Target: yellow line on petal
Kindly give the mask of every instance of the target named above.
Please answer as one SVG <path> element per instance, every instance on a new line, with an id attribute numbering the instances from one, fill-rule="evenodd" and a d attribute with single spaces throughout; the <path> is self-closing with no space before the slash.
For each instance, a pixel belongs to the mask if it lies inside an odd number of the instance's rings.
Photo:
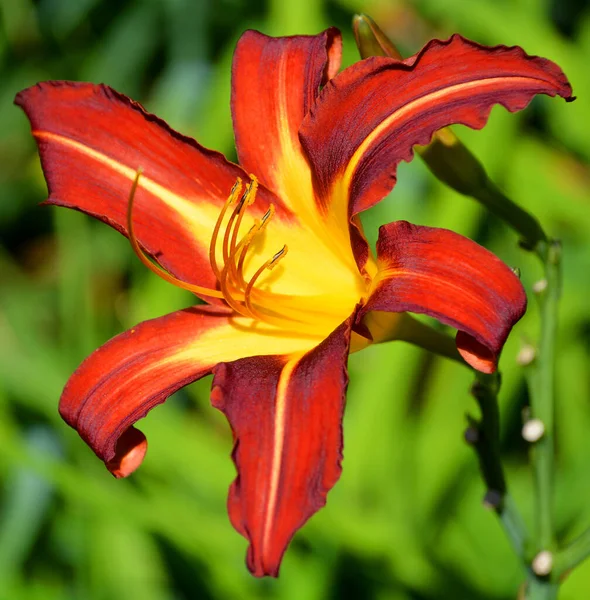
<path id="1" fill-rule="evenodd" d="M 209 239 L 212 229 L 217 219 L 220 208 L 202 198 L 195 198 L 201 201 L 200 206 L 176 194 L 167 188 L 157 183 L 144 173 L 141 178 L 138 187 L 144 189 L 164 202 L 167 206 L 180 213 L 182 219 L 190 221 L 191 230 L 197 240 L 202 240 L 206 243 Z M 52 141 L 77 151 L 106 166 L 130 181 L 130 187 L 137 173 L 138 168 L 146 166 L 139 164 L 133 168 L 119 162 L 98 151 L 93 149 L 82 143 L 58 134 L 37 130 L 32 132 L 36 138 Z M 127 192 L 122 198 L 124 202 L 127 197 Z"/>
<path id="2" fill-rule="evenodd" d="M 467 91 L 473 88 L 493 87 L 503 82 L 507 84 L 514 84 L 522 82 L 532 82 L 533 78 L 518 76 L 511 77 L 496 77 L 453 85 L 418 98 L 401 107 L 386 118 L 364 139 L 351 158 L 346 168 L 341 185 L 344 184 L 345 189 L 349 189 L 354 172 L 366 151 L 384 131 L 397 121 L 401 121 L 411 113 L 430 103 L 438 103 L 449 96 Z"/>
<path id="3" fill-rule="evenodd" d="M 271 466 L 270 482 L 266 507 L 266 515 L 263 528 L 262 543 L 262 554 L 266 551 L 272 532 L 272 525 L 278 497 L 278 489 L 281 471 L 285 432 L 287 395 L 288 387 L 293 371 L 298 364 L 302 356 L 300 355 L 286 363 L 281 373 L 277 387 L 275 406 L 274 431 L 273 442 L 273 452 Z"/>

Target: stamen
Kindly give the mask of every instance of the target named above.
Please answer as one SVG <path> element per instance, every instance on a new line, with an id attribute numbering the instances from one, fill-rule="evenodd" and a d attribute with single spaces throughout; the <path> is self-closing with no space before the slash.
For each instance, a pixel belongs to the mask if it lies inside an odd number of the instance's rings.
<path id="1" fill-rule="evenodd" d="M 238 230 L 247 207 L 251 205 L 255 200 L 255 195 L 258 185 L 257 180 L 253 175 L 251 181 L 246 188 L 238 204 L 234 210 L 228 222 L 224 236 L 223 243 L 223 255 L 224 263 L 227 263 L 232 252 L 238 234 Z M 230 235 L 232 241 L 230 242 Z"/>
<path id="2" fill-rule="evenodd" d="M 268 209 L 259 222 L 256 222 L 249 232 L 242 252 L 239 257 L 236 269 L 235 276 L 238 283 L 243 287 L 247 286 L 243 273 L 245 258 L 249 247 L 255 236 L 262 232 L 266 226 L 268 221 L 271 219 L 275 212 L 275 208 L 273 204 L 271 204 Z"/>
<path id="3" fill-rule="evenodd" d="M 272 270 L 281 259 L 285 257 L 288 252 L 288 246 L 284 245 L 282 249 L 279 251 L 270 259 L 259 268 L 249 282 L 245 290 L 244 299 L 246 306 L 253 315 L 261 320 L 269 320 L 252 306 L 251 296 L 254 285 L 262 273 L 267 269 Z"/>
<path id="4" fill-rule="evenodd" d="M 143 170 L 139 168 L 136 173 L 131 189 L 128 201 L 127 212 L 127 222 L 128 236 L 133 250 L 143 264 L 154 273 L 169 283 L 198 295 L 219 298 L 225 297 L 220 291 L 187 283 L 180 280 L 158 265 L 154 263 L 149 259 L 141 248 L 135 235 L 133 223 L 133 207 L 136 193 Z"/>
<path id="5" fill-rule="evenodd" d="M 241 308 L 239 304 L 232 303 L 234 299 L 233 295 L 239 295 L 240 299 L 243 299 L 239 283 L 234 285 L 234 289 L 229 289 L 233 282 L 231 282 L 230 273 L 235 270 L 235 258 L 239 255 L 240 259 L 247 250 L 259 227 L 259 223 L 257 220 L 247 233 L 241 240 L 234 251 L 229 257 L 221 273 L 219 280 L 220 286 L 226 300 L 231 307 L 245 316 L 253 316 L 247 312 L 244 312 L 244 308 Z M 243 286 L 245 286 L 245 281 Z"/>
<path id="6" fill-rule="evenodd" d="M 243 198 L 244 206 L 246 207 L 252 205 L 255 200 L 258 187 L 258 180 L 254 175 L 250 175 L 251 181 L 246 190 Z M 230 255 L 235 250 L 237 242 L 237 238 L 239 230 L 245 210 L 240 210 L 237 221 L 233 230 L 230 246 Z"/>
<path id="7" fill-rule="evenodd" d="M 234 203 L 241 191 L 242 187 L 242 182 L 241 178 L 238 178 L 232 188 L 230 194 L 223 207 L 215 225 L 210 244 L 209 251 L 210 264 L 217 279 L 220 279 L 220 270 L 217 264 L 216 257 L 216 250 L 218 234 L 225 215 L 229 206 Z"/>
<path id="8" fill-rule="evenodd" d="M 277 314 L 269 307 L 260 306 L 264 313 L 254 306 L 254 300 L 263 298 L 266 303 L 276 295 L 269 292 L 253 289 L 265 269 L 272 270 L 287 253 L 289 248 L 285 245 L 258 269 L 247 284 L 244 275 L 244 264 L 251 244 L 255 237 L 261 234 L 275 213 L 275 206 L 271 204 L 265 214 L 254 222 L 247 233 L 239 239 L 240 230 L 247 207 L 254 203 L 259 182 L 252 174 L 250 183 L 246 187 L 239 201 L 237 200 L 242 191 L 242 181 L 238 178 L 220 212 L 213 230 L 209 247 L 209 257 L 212 270 L 219 283 L 221 290 L 215 290 L 181 281 L 154 261 L 152 261 L 140 246 L 135 234 L 133 220 L 133 209 L 139 181 L 143 173 L 142 169 L 138 169 L 132 184 L 127 207 L 127 224 L 129 240 L 134 251 L 142 263 L 154 273 L 170 283 L 200 296 L 206 296 L 224 299 L 235 312 L 246 317 L 284 326 L 285 321 L 293 321 L 292 317 Z M 221 269 L 217 262 L 216 255 L 219 236 L 228 208 L 235 205 L 225 227 L 221 249 L 224 263 Z"/>

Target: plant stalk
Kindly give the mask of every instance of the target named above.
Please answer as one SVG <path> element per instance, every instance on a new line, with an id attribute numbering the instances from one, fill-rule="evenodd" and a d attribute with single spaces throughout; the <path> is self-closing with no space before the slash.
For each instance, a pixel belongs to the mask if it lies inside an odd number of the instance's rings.
<path id="1" fill-rule="evenodd" d="M 466 435 L 468 441 L 471 442 L 478 456 L 481 473 L 487 488 L 487 492 L 484 499 L 484 504 L 494 509 L 511 544 L 516 554 L 523 560 L 529 537 L 529 533 L 516 505 L 508 492 L 500 455 L 500 418 L 498 402 L 498 394 L 501 383 L 501 377 L 499 373 L 488 375 L 477 372 L 476 379 L 471 391 L 479 406 L 481 417 L 479 421 L 468 415 L 470 426 Z"/>

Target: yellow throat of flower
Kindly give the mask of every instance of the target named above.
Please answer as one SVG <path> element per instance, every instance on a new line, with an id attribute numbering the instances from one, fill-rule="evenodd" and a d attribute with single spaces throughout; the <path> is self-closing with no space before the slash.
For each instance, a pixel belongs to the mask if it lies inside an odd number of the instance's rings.
<path id="1" fill-rule="evenodd" d="M 325 335 L 351 313 L 362 294 L 349 293 L 326 286 L 327 294 L 313 295 L 281 294 L 269 290 L 263 274 L 273 269 L 289 253 L 286 243 L 260 265 L 252 274 L 252 266 L 248 270 L 251 274 L 246 277 L 245 266 L 260 250 L 254 251 L 253 246 L 259 240 L 275 214 L 275 206 L 271 203 L 262 217 L 255 219 L 245 234 L 239 235 L 248 209 L 256 200 L 258 181 L 253 175 L 246 185 L 238 178 L 220 212 L 213 228 L 208 251 L 210 267 L 217 281 L 217 289 L 205 287 L 182 281 L 149 259 L 140 246 L 135 234 L 133 222 L 133 210 L 137 187 L 142 174 L 140 169 L 134 179 L 128 202 L 127 221 L 129 239 L 134 251 L 143 264 L 163 279 L 200 297 L 223 299 L 232 310 L 239 315 L 283 329 L 295 331 L 304 335 L 320 336 Z M 360 275 L 351 273 L 351 280 Z"/>

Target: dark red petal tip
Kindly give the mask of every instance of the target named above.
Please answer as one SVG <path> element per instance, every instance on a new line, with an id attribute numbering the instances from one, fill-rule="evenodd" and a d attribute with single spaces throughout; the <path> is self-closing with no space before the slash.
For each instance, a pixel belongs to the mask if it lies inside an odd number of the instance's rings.
<path id="1" fill-rule="evenodd" d="M 485 345 L 481 343 L 476 339 L 463 331 L 458 331 L 456 337 L 456 342 L 457 350 L 465 361 L 475 369 L 483 373 L 489 374 L 494 373 L 497 369 L 498 355 Z"/>
<path id="2" fill-rule="evenodd" d="M 123 478 L 128 476 L 140 466 L 144 458 L 147 451 L 147 440 L 142 432 L 134 427 L 130 427 L 120 437 L 116 445 L 114 458 L 105 463 L 108 470 L 117 478 Z"/>
<path id="3" fill-rule="evenodd" d="M 209 373 L 215 363 L 203 350 L 194 350 L 200 336 L 226 325 L 229 319 L 227 312 L 209 307 L 195 307 L 144 322 L 112 339 L 88 357 L 69 379 L 61 396 L 59 410 L 65 421 L 76 430 L 115 477 L 125 477 L 139 467 L 147 451 L 147 442 L 144 435 L 132 425 L 177 390 Z"/>

